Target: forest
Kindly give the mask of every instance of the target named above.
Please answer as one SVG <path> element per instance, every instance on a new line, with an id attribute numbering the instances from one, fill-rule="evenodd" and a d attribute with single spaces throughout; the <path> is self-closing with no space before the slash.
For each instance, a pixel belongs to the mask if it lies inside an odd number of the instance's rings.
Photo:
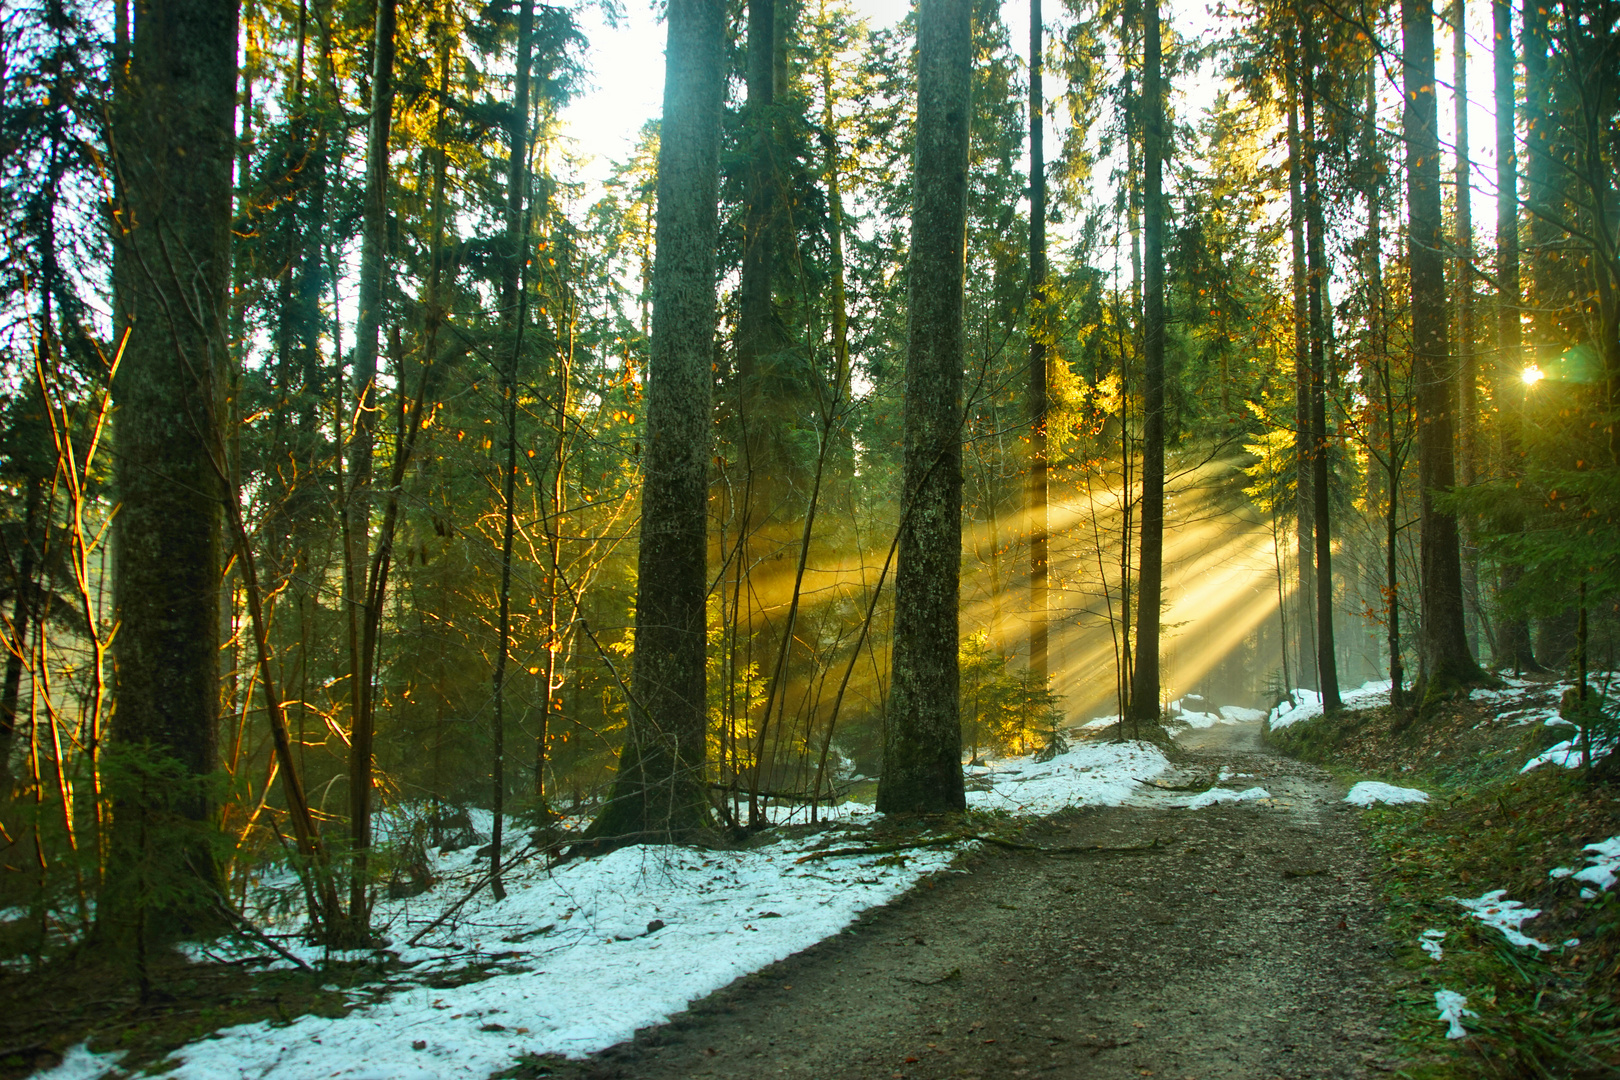
<path id="1" fill-rule="evenodd" d="M 0 955 L 29 970 L 91 946 L 115 949 L 147 995 L 149 949 L 243 925 L 252 890 L 279 873 L 302 935 L 336 950 L 376 945 L 378 900 L 434 884 L 422 853 L 480 818 L 480 884 L 498 901 L 520 852 L 579 860 L 636 844 L 688 843 L 832 817 L 852 797 L 890 816 L 960 812 L 980 761 L 1059 748 L 1077 724 L 1149 742 L 1190 697 L 1264 711 L 1311 691 L 1331 714 L 1345 690 L 1380 679 L 1411 725 L 1507 675 L 1549 671 L 1574 679 L 1588 755 L 1620 732 L 1587 672 L 1614 667 L 1620 570 L 1620 6 L 1613 1 L 1229 0 L 1215 7 L 1079 0 L 1014 13 L 986 0 L 922 0 L 897 24 L 878 25 L 849 0 L 667 0 L 663 107 L 604 181 L 588 180 L 565 110 L 599 83 L 627 77 L 587 37 L 595 9 L 522 0 L 33 0 L 10 0 L 0 15 L 0 660 Z"/>

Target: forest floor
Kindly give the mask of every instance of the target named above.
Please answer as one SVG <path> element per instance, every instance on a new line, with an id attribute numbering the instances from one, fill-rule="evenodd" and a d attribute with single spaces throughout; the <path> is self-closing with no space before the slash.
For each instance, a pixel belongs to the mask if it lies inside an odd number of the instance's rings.
<path id="1" fill-rule="evenodd" d="M 502 1075 L 517 1078 L 836 1078 L 1161 1077 L 1197 1080 L 1368 1076 L 1392 1071 L 1394 1047 L 1386 1030 L 1391 947 L 1359 816 L 1329 772 L 1263 751 L 1256 722 L 1186 731 L 1178 770 L 1158 783 L 1207 787 L 1218 777 L 1264 787 L 1271 797 L 1186 809 L 1161 801 L 1060 812 L 1031 827 L 1023 838 L 1044 846 L 1152 847 L 1142 852 L 1099 857 L 988 848 L 964 855 L 956 870 L 862 916 L 848 929 L 692 1004 L 686 1012 L 585 1060 L 540 1057 Z"/>
<path id="2" fill-rule="evenodd" d="M 288 924 L 264 921 L 302 961 L 207 950 L 161 958 L 162 1000 L 142 1006 L 116 971 L 68 963 L 36 972 L 0 968 L 0 1077 L 75 1080 L 161 1072 L 190 1080 L 340 1076 L 353 1080 L 765 1078 L 932 1080 L 1034 1076 L 1195 1080 L 1402 1076 L 1414 1080 L 1620 1077 L 1620 754 L 1589 771 L 1563 704 L 1569 684 L 1547 675 L 1476 690 L 1415 723 L 1373 683 L 1347 695 L 1349 709 L 1325 717 L 1307 692 L 1263 726 L 1253 711 L 1182 712 L 1169 759 L 1154 745 L 1085 738 L 1053 759 L 1013 758 L 970 768 L 970 813 L 947 821 L 890 820 L 848 803 L 833 823 L 787 824 L 734 846 L 630 849 L 554 867 L 514 859 L 507 900 L 476 894 L 480 860 L 471 846 L 438 854 L 434 890 L 385 906 L 392 947 L 361 955 L 324 957 Z M 1346 788 L 1365 779 L 1401 804 L 1363 810 L 1346 800 Z"/>

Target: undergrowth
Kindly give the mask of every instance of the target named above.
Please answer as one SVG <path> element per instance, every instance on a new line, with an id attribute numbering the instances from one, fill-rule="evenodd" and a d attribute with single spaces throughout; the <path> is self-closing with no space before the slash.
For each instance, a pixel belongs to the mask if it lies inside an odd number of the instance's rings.
<path id="1" fill-rule="evenodd" d="M 1519 773 L 1528 757 L 1568 734 L 1570 729 L 1496 723 L 1486 710 L 1467 701 L 1450 703 L 1425 720 L 1411 723 L 1399 711 L 1383 708 L 1316 718 L 1269 734 L 1277 750 L 1326 765 L 1348 779 L 1374 778 L 1430 792 L 1428 804 L 1374 809 L 1364 819 L 1371 847 L 1382 860 L 1388 924 L 1401 968 L 1395 992 L 1406 1065 L 1398 1074 L 1417 1080 L 1459 1080 L 1466 1077 L 1620 1077 L 1620 889 L 1581 898 L 1581 882 L 1547 876 L 1557 866 L 1584 868 L 1583 846 L 1620 833 L 1620 789 L 1555 766 Z M 1495 889 L 1541 913 L 1521 926 L 1523 932 L 1551 946 L 1548 951 L 1510 944 L 1501 931 L 1478 920 L 1457 903 Z M 1453 1042 L 1437 1017 L 1435 991 L 1454 990 L 1468 998 L 1467 1037 Z M 1442 959 L 1433 960 L 1418 944 L 1424 931 L 1444 931 Z"/>

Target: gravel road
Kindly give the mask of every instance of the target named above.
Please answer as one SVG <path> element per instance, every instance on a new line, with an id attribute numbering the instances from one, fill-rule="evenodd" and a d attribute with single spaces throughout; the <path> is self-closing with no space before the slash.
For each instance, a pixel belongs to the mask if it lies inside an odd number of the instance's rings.
<path id="1" fill-rule="evenodd" d="M 1242 1079 L 1364 1077 L 1388 1072 L 1384 1011 L 1389 951 L 1358 819 L 1327 772 L 1262 751 L 1256 724 L 1188 732 L 1180 742 L 1188 752 L 1169 783 L 1211 781 L 1225 769 L 1228 787 L 1265 786 L 1273 799 L 1182 810 L 1169 792 L 1148 792 L 1128 806 L 1070 811 L 1046 821 L 1032 836 L 1042 846 L 1163 844 L 1148 853 L 1097 858 L 985 849 L 964 855 L 954 869 L 888 906 L 870 911 L 846 931 L 694 1003 L 687 1012 L 582 1062 L 548 1058 L 511 1075 L 580 1078 L 800 1078 L 866 1080 L 1030 1077 Z"/>

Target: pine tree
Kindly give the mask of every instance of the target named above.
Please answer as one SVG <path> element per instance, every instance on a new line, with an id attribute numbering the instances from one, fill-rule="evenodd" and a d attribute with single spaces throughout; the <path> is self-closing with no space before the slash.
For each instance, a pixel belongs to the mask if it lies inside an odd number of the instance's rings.
<path id="1" fill-rule="evenodd" d="M 128 80 L 116 105 L 114 137 L 123 195 L 113 219 L 119 261 L 117 314 L 129 333 L 114 391 L 119 410 L 114 432 L 119 499 L 114 586 L 120 624 L 115 646 L 117 678 L 113 736 L 126 751 L 130 771 L 117 814 L 110 896 L 117 898 L 120 878 L 152 873 L 148 841 L 168 812 L 202 824 L 214 811 L 201 779 L 218 768 L 217 747 L 221 478 L 220 385 L 230 360 L 227 342 L 237 16 L 235 5 L 189 0 L 150 0 L 137 19 Z M 202 839 L 161 854 L 167 872 L 213 885 L 217 875 L 214 854 Z M 102 912 L 116 924 L 130 917 L 172 932 L 186 924 L 135 894 Z M 179 791 L 154 789 L 154 776 L 172 776 L 171 768 L 191 782 Z"/>
<path id="2" fill-rule="evenodd" d="M 658 167 L 656 252 L 653 272 L 652 351 L 648 388 L 630 723 L 611 798 L 588 835 L 607 844 L 685 839 L 708 828 L 709 814 L 704 771 L 706 727 L 706 524 L 711 435 L 711 374 L 715 320 L 715 264 L 725 8 L 718 0 L 675 0 L 669 5 L 664 104 Z"/>
<path id="3" fill-rule="evenodd" d="M 936 812 L 964 809 L 958 681 L 958 610 L 961 539 L 961 394 L 963 370 L 963 279 L 970 111 L 972 0 L 921 0 L 918 18 L 917 99 L 905 391 L 903 498 L 895 589 L 894 644 L 887 727 L 876 807 L 884 813 Z"/>
<path id="4" fill-rule="evenodd" d="M 1044 145 L 1043 58 L 1043 26 L 1040 0 L 1030 0 L 1029 107 L 1030 170 L 1029 271 L 1029 358 L 1028 391 L 1031 426 L 1027 511 L 1030 534 L 1030 677 L 1040 686 L 1048 684 L 1048 343 L 1051 332 L 1047 314 L 1046 185 Z"/>
<path id="5" fill-rule="evenodd" d="M 1464 620 L 1457 514 L 1443 506 L 1440 499 L 1455 485 L 1453 442 L 1456 380 L 1446 312 L 1444 272 L 1445 252 L 1439 178 L 1438 104 L 1435 79 L 1433 13 L 1428 0 L 1403 0 L 1403 134 L 1406 142 L 1411 328 L 1417 408 L 1421 530 L 1421 652 L 1426 689 L 1419 701 L 1424 705 L 1481 680 L 1481 674 L 1468 648 Z"/>
<path id="6" fill-rule="evenodd" d="M 1131 711 L 1133 722 L 1157 722 L 1160 710 L 1160 636 L 1164 515 L 1166 378 L 1164 354 L 1165 344 L 1162 165 L 1164 158 L 1164 92 L 1162 86 L 1160 24 L 1157 0 L 1145 0 L 1142 6 L 1144 54 L 1143 102 L 1144 372 L 1144 411 L 1139 590 Z"/>
<path id="7" fill-rule="evenodd" d="M 1511 0 L 1492 0 L 1494 39 L 1493 65 L 1497 166 L 1496 275 L 1497 279 L 1495 396 L 1499 412 L 1498 437 L 1503 468 L 1511 475 L 1519 470 L 1520 442 L 1518 427 L 1522 422 L 1520 369 L 1522 365 L 1519 187 L 1517 140 L 1515 129 L 1515 56 Z M 1501 610 L 1496 613 L 1495 664 L 1519 673 L 1541 669 L 1534 656 L 1528 617 L 1519 611 Z M 1511 592 L 1523 575 L 1522 567 L 1510 559 L 1501 564 L 1501 592 Z"/>

